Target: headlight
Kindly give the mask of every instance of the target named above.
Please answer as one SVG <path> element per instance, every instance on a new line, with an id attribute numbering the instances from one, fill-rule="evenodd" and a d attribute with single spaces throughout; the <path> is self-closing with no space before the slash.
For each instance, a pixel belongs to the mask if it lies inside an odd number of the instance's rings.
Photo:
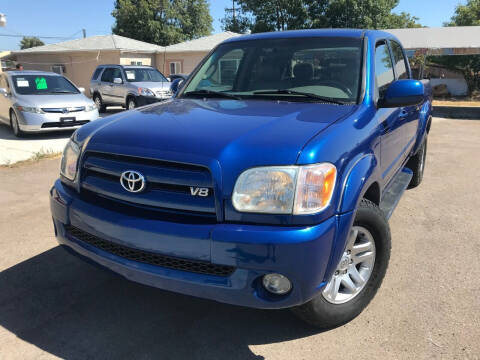
<path id="1" fill-rule="evenodd" d="M 139 95 L 148 96 L 155 96 L 154 92 L 147 88 L 138 88 L 138 91 Z"/>
<path id="2" fill-rule="evenodd" d="M 95 103 L 90 104 L 92 105 L 88 105 L 85 107 L 85 111 L 88 112 L 92 111 L 97 110 L 97 107 Z"/>
<path id="3" fill-rule="evenodd" d="M 327 163 L 298 166 L 262 167 L 249 169 L 242 173 L 237 180 L 232 197 L 232 201 L 236 210 L 242 212 L 249 212 L 279 214 L 312 214 L 320 212 L 328 206 L 332 197 L 336 179 L 336 169 L 334 165 Z"/>
<path id="4" fill-rule="evenodd" d="M 80 154 L 80 150 L 77 144 L 70 140 L 65 147 L 61 161 L 61 165 L 60 172 L 63 176 L 72 181 L 75 179 L 77 168 L 78 159 Z"/>
<path id="5" fill-rule="evenodd" d="M 28 112 L 32 113 L 43 114 L 44 113 L 42 109 L 34 107 L 22 106 L 17 104 L 16 106 L 15 104 L 16 109 L 23 112 Z"/>

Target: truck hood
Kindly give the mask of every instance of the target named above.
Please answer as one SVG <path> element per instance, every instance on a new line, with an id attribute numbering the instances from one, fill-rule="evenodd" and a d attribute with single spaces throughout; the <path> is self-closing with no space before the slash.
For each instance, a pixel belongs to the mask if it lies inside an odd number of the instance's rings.
<path id="1" fill-rule="evenodd" d="M 199 164 L 212 167 L 212 162 L 216 162 L 223 171 L 240 172 L 246 168 L 263 165 L 278 165 L 295 164 L 304 145 L 313 137 L 337 120 L 346 116 L 356 109 L 356 105 L 348 105 L 342 106 L 330 104 L 264 101 L 260 100 L 174 99 L 164 103 L 152 105 L 116 115 L 88 125 L 79 130 L 78 138 L 89 136 L 87 150 L 106 152 L 174 161 Z"/>
<path id="2" fill-rule="evenodd" d="M 93 104 L 93 101 L 89 99 L 82 94 L 54 94 L 50 95 L 16 95 L 16 99 L 19 104 L 26 106 L 32 106 L 42 108 L 54 108 L 84 106 L 88 105 Z"/>

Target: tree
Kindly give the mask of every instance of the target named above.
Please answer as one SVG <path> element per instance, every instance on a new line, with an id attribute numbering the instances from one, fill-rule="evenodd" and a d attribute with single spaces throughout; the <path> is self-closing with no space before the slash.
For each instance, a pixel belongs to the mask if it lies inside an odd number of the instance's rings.
<path id="1" fill-rule="evenodd" d="M 210 34 L 212 30 L 212 19 L 209 13 L 209 8 L 207 0 L 116 0 L 114 9 L 112 15 L 115 19 L 115 23 L 112 29 L 112 33 L 163 46 L 166 46 L 184 41 L 198 38 Z"/>
<path id="2" fill-rule="evenodd" d="M 333 27 L 331 28 L 367 28 L 374 29 L 419 27 L 418 18 L 404 12 L 397 14 L 391 12 L 398 4 L 400 0 L 237 0 L 243 12 L 251 17 L 251 32 L 270 31 L 277 31 L 297 29 Z"/>
<path id="3" fill-rule="evenodd" d="M 222 20 L 221 18 L 222 28 L 225 31 L 229 31 L 239 33 L 246 33 L 250 28 L 252 26 L 251 19 L 243 13 L 241 8 L 237 7 L 236 6 L 235 0 L 232 0 L 232 8 L 225 8 L 226 15 Z"/>
<path id="4" fill-rule="evenodd" d="M 44 45 L 44 42 L 39 39 L 40 38 L 34 36 L 32 37 L 28 37 L 24 36 L 20 42 L 20 48 L 22 49 L 26 49 L 38 46 L 40 46 Z"/>
<path id="5" fill-rule="evenodd" d="M 443 25 L 452 26 L 476 26 L 480 25 L 480 0 L 468 0 L 466 5 L 459 5 L 456 7 L 455 14 L 451 19 L 451 22 Z"/>

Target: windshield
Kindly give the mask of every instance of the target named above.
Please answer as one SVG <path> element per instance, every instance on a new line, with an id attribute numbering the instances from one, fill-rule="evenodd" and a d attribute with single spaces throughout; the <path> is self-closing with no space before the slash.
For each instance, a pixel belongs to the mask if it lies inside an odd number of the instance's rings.
<path id="1" fill-rule="evenodd" d="M 157 70 L 152 68 L 125 68 L 125 76 L 128 82 L 165 82 L 169 81 L 164 77 L 164 75 Z"/>
<path id="2" fill-rule="evenodd" d="M 182 93 L 183 97 L 194 96 L 215 95 L 225 97 L 232 95 L 238 98 L 270 98 L 279 99 L 286 98 L 298 101 L 321 101 L 330 100 L 343 104 L 356 102 L 359 95 L 362 55 L 362 40 L 354 38 L 325 38 L 301 38 L 256 40 L 232 42 L 221 45 L 213 52 L 196 73 Z"/>
<path id="3" fill-rule="evenodd" d="M 80 92 L 72 83 L 62 76 L 48 75 L 40 74 L 42 75 L 20 75 L 12 76 L 13 85 L 17 93 L 23 95 L 33 95 L 56 94 L 79 94 Z"/>

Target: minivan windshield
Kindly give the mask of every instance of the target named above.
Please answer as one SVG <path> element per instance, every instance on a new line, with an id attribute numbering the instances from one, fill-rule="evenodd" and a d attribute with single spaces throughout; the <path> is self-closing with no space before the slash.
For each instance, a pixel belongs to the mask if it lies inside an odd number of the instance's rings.
<path id="1" fill-rule="evenodd" d="M 40 75 L 27 74 L 23 75 L 18 75 L 12 76 L 12 82 L 15 89 L 16 93 L 23 95 L 68 94 L 79 94 L 80 92 L 72 83 L 62 76 L 39 74 Z"/>
<path id="2" fill-rule="evenodd" d="M 360 86 L 362 55 L 362 38 L 309 37 L 305 38 L 270 39 L 235 41 L 220 45 L 209 57 L 192 77 L 180 96 L 185 97 L 203 97 L 285 99 L 297 101 L 315 101 L 345 104 L 357 102 Z"/>
<path id="3" fill-rule="evenodd" d="M 165 82 L 169 81 L 157 70 L 152 68 L 131 68 L 125 67 L 125 76 L 128 82 Z"/>

